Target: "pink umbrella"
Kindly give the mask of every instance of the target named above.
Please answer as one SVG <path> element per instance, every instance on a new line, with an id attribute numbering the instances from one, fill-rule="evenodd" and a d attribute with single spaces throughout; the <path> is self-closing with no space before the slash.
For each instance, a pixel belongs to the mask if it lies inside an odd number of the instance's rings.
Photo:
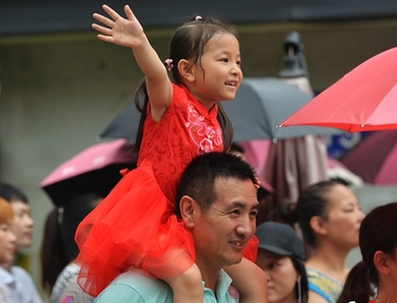
<path id="1" fill-rule="evenodd" d="M 127 143 L 126 139 L 119 139 L 111 142 L 101 143 L 92 146 L 79 153 L 59 166 L 52 172 L 40 183 L 40 187 L 48 194 L 55 205 L 63 205 L 76 195 L 93 192 L 106 196 L 121 178 L 120 170 L 126 168 L 130 169 L 135 167 L 136 157 L 132 156 L 130 152 L 132 146 Z"/>
<path id="2" fill-rule="evenodd" d="M 271 142 L 270 140 L 252 140 L 250 141 L 239 142 L 239 144 L 244 150 L 244 155 L 247 160 L 257 173 L 258 178 L 261 184 L 261 187 L 270 193 L 274 193 L 273 187 L 263 178 L 263 174 L 259 173 L 264 169 L 268 153 Z"/>
<path id="3" fill-rule="evenodd" d="M 386 185 L 389 184 L 397 184 L 397 176 L 396 172 L 397 168 L 397 130 L 390 130 L 371 133 L 342 157 L 340 161 L 351 171 L 362 178 L 365 182 L 369 183 Z"/>
<path id="4" fill-rule="evenodd" d="M 397 96 L 397 47 L 383 52 L 367 60 L 348 73 L 343 77 L 282 122 L 279 126 L 307 125 L 305 126 L 320 126 L 338 128 L 351 132 L 382 130 L 393 129 L 397 129 L 397 104 L 396 100 Z"/>

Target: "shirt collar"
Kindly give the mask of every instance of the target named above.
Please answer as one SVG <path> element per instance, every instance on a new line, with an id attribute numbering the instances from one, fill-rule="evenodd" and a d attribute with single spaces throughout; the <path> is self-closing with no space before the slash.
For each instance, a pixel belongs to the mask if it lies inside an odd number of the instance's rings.
<path id="1" fill-rule="evenodd" d="M 4 269 L 5 268 L 0 267 L 0 279 L 3 283 L 8 285 L 14 283 L 15 281 L 15 276 L 11 273 Z"/>

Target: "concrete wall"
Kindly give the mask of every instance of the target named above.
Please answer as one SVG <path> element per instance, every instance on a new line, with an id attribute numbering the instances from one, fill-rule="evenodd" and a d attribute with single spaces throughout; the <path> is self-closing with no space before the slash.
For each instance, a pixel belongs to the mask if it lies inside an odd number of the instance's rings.
<path id="1" fill-rule="evenodd" d="M 30 199 L 35 226 L 34 246 L 26 252 L 32 257 L 31 268 L 35 281 L 39 283 L 39 266 L 38 255 L 45 216 L 53 205 L 38 184 L 57 166 L 85 148 L 98 142 L 97 136 L 111 120 L 132 98 L 136 84 L 143 76 L 134 61 L 130 50 L 98 41 L 93 32 L 67 35 L 30 37 L 0 37 L 1 94 L 0 99 L 0 179 L 24 189 Z M 362 61 L 382 51 L 397 45 L 397 20 L 383 20 L 351 23 L 347 22 L 284 24 L 263 24 L 239 26 L 244 75 L 252 77 L 277 77 L 281 68 L 282 44 L 285 37 L 291 30 L 297 30 L 301 35 L 312 85 L 315 90 L 324 89 Z M 167 44 L 171 31 L 150 29 L 146 32 L 163 60 L 167 58 Z"/>

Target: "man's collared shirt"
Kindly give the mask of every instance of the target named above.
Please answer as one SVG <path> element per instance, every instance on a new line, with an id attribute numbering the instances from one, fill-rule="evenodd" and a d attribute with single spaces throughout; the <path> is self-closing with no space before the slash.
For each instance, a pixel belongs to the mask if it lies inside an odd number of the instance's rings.
<path id="1" fill-rule="evenodd" d="M 136 303 L 173 303 L 173 294 L 171 289 L 166 282 L 161 280 L 144 275 L 142 271 L 135 270 L 126 272 L 117 277 L 96 299 L 95 303 L 131 302 Z M 216 297 L 211 289 L 205 287 L 204 282 L 203 281 L 204 293 L 204 303 L 232 303 L 228 290 L 232 281 L 225 271 L 221 270 L 218 275 L 216 293 Z"/>

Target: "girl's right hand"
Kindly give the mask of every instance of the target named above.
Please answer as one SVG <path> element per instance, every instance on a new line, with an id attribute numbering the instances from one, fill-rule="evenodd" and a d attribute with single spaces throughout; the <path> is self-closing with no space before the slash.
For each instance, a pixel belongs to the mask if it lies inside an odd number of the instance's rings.
<path id="1" fill-rule="evenodd" d="M 116 12 L 107 5 L 103 5 L 102 7 L 105 12 L 111 17 L 109 18 L 97 13 L 94 13 L 93 16 L 95 19 L 105 25 L 105 26 L 100 25 L 95 23 L 91 24 L 93 29 L 99 32 L 98 37 L 101 41 L 110 42 L 119 45 L 133 48 L 138 46 L 146 39 L 141 25 L 134 15 L 132 11 L 128 5 L 125 6 L 124 9 L 127 19 L 122 17 Z"/>

